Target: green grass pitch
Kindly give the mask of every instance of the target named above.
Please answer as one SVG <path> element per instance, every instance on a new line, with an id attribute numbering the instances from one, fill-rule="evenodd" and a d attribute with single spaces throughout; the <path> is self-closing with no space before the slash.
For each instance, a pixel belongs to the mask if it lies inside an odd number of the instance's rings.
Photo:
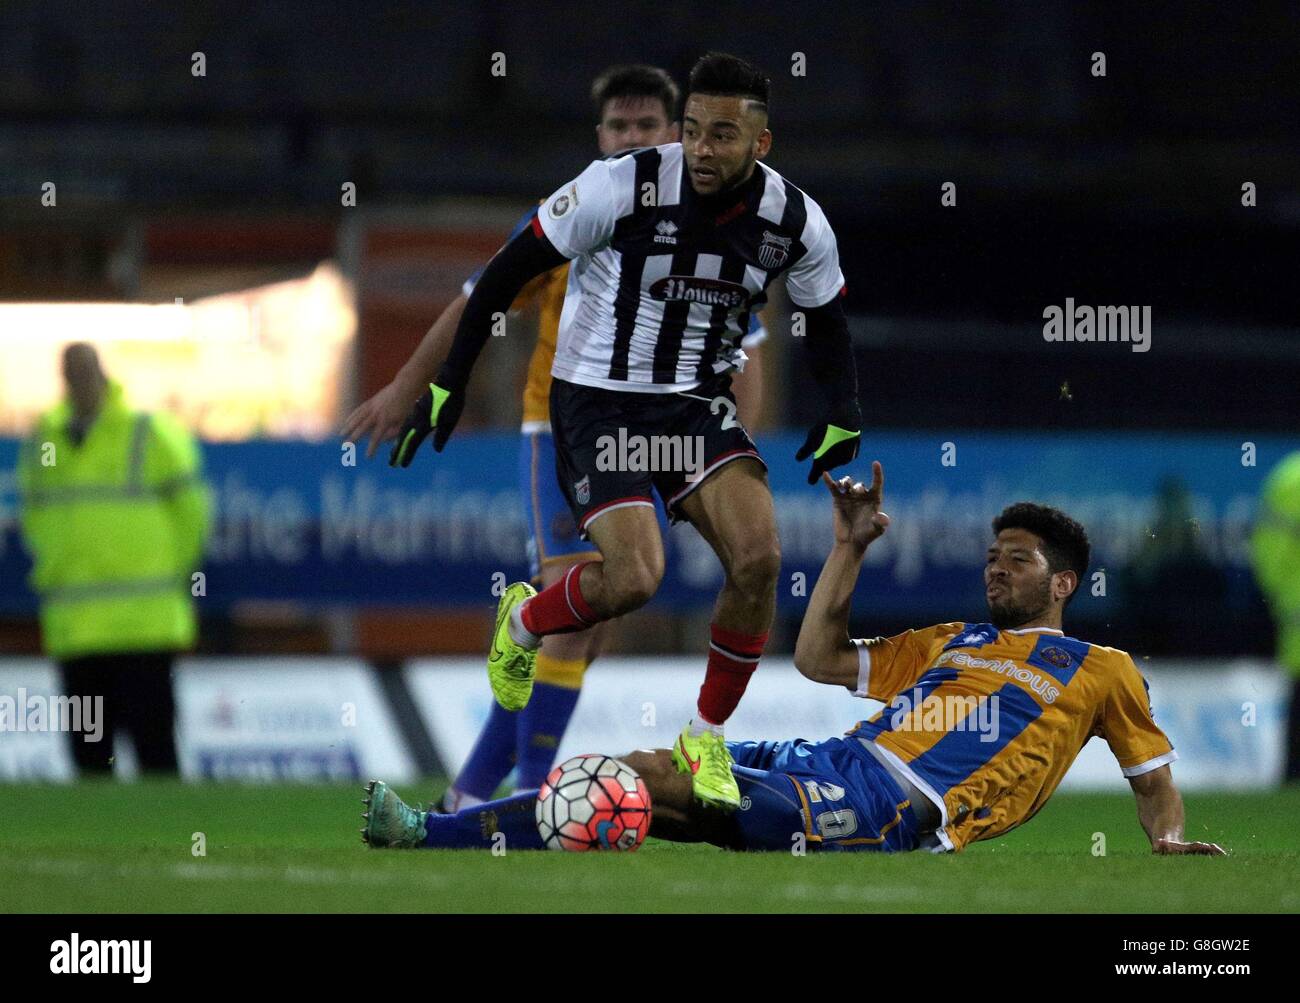
<path id="1" fill-rule="evenodd" d="M 244 786 L 151 781 L 128 785 L 85 783 L 68 786 L 0 786 L 0 912 L 467 912 L 694 911 L 704 897 L 719 912 L 865 911 L 870 912 L 1300 912 L 1300 789 L 1254 794 L 1194 794 L 1187 796 L 1188 837 L 1220 842 L 1234 852 L 1229 859 L 1152 857 L 1137 822 L 1133 799 L 1125 795 L 1057 794 L 1033 821 L 1006 837 L 978 844 L 961 855 L 743 854 L 650 841 L 636 854 L 451 851 L 372 851 L 359 842 L 362 785 Z M 432 797 L 435 783 L 397 787 L 411 801 Z M 1106 835 L 1106 855 L 1094 856 L 1094 832 Z M 206 856 L 193 855 L 194 834 L 205 834 Z"/>

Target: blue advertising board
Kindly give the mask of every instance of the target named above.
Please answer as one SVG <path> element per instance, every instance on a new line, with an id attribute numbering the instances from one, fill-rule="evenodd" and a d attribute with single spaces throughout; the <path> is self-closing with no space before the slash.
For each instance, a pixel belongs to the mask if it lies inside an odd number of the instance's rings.
<path id="1" fill-rule="evenodd" d="M 209 609 L 248 599 L 294 600 L 308 604 L 462 605 L 489 602 L 493 580 L 525 578 L 525 519 L 516 478 L 518 435 L 465 432 L 438 455 L 426 446 L 407 470 L 387 467 L 385 448 L 367 463 L 362 450 L 352 466 L 341 443 L 259 442 L 205 445 L 205 473 L 213 492 L 216 516 L 205 565 Z M 950 434 L 868 430 L 861 459 L 847 469 L 860 479 L 869 476 L 871 458 L 885 467 L 885 507 L 894 523 L 869 553 L 858 591 L 878 613 L 981 618 L 983 592 L 980 576 L 992 518 L 1011 501 L 1032 500 L 1060 506 L 1086 525 L 1093 543 L 1093 570 L 1108 574 L 1123 568 L 1155 530 L 1158 492 L 1166 478 L 1178 478 L 1188 487 L 1198 547 L 1234 581 L 1232 601 L 1239 601 L 1247 572 L 1247 542 L 1259 490 L 1269 470 L 1300 442 L 1292 438 L 1151 433 L 1019 434 L 954 431 Z M 781 605 L 802 611 L 831 540 L 829 498 L 823 485 L 806 485 L 807 465 L 792 460 L 802 435 L 780 433 L 758 436 L 770 473 L 783 550 Z M 656 603 L 675 608 L 706 608 L 722 580 L 716 559 L 692 528 L 682 525 L 666 531 L 667 571 Z M 0 610 L 34 611 L 35 599 L 24 585 L 29 563 L 20 541 L 14 469 L 18 443 L 0 439 Z M 1112 586 L 1101 596 L 1087 592 L 1089 604 L 1123 601 Z"/>

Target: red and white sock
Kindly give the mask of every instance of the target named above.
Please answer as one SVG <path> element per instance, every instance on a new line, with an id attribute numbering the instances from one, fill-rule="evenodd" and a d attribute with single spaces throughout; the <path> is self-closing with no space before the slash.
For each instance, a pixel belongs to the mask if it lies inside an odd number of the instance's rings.
<path id="1" fill-rule="evenodd" d="M 593 561 L 586 561 L 571 566 L 560 580 L 517 607 L 511 615 L 509 625 L 510 634 L 517 643 L 529 648 L 539 647 L 543 637 L 553 634 L 570 633 L 585 630 L 602 620 L 582 595 L 580 583 L 581 570 Z"/>
<path id="2" fill-rule="evenodd" d="M 720 727 L 733 713 L 747 687 L 750 678 L 757 667 L 769 633 L 749 634 L 724 628 L 715 623 L 711 625 L 711 638 L 705 679 L 700 691 L 697 707 L 697 716 L 691 726 L 702 732 L 707 725 L 720 734 Z"/>

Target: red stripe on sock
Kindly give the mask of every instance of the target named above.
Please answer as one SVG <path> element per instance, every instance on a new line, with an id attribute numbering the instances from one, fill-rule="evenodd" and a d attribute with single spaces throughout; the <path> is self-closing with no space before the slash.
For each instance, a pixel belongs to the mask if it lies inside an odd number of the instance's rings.
<path id="1" fill-rule="evenodd" d="M 582 594 L 581 587 L 581 572 L 587 565 L 597 563 L 593 561 L 586 561 L 573 565 L 565 575 L 563 581 L 566 592 L 566 596 L 572 608 L 572 612 L 588 625 L 593 625 L 601 620 L 600 616 L 594 611 Z"/>
<path id="2" fill-rule="evenodd" d="M 740 659 L 759 658 L 769 637 L 767 632 L 755 635 L 731 630 L 713 624 L 705 679 L 701 687 L 697 707 L 698 716 L 708 724 L 721 725 L 731 716 L 743 695 L 758 662 Z M 739 657 L 733 657 L 728 651 L 732 652 Z"/>
<path id="3" fill-rule="evenodd" d="M 594 562 L 588 561 L 573 565 L 560 580 L 527 601 L 520 610 L 520 617 L 524 627 L 533 634 L 540 636 L 578 632 L 588 628 L 601 620 L 581 594 L 580 577 L 582 568 Z"/>
<path id="4" fill-rule="evenodd" d="M 724 628 L 716 624 L 711 624 L 711 638 L 713 642 L 744 656 L 757 657 L 761 655 L 768 639 L 768 632 L 756 635 L 749 634 Z"/>

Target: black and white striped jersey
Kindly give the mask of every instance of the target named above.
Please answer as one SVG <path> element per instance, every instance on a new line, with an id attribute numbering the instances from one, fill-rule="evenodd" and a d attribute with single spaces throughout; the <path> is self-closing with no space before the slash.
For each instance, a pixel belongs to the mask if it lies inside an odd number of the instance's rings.
<path id="1" fill-rule="evenodd" d="M 750 314 L 765 304 L 768 285 L 786 272 L 788 293 L 795 306 L 820 307 L 838 295 L 844 285 L 834 234 L 817 202 L 760 161 L 749 181 L 722 195 L 700 196 L 691 188 L 679 142 L 595 161 L 573 181 L 552 194 L 538 210 L 537 225 L 559 252 L 572 260 L 551 375 L 568 382 L 614 390 L 661 393 L 689 390 L 716 374 L 744 364 L 740 341 L 749 329 Z"/>

